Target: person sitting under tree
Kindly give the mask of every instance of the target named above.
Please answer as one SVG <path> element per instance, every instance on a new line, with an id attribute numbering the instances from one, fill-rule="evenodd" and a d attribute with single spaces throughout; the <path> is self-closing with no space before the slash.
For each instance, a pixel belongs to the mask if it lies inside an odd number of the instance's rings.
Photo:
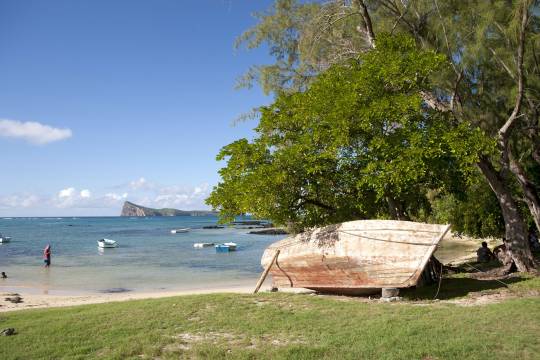
<path id="1" fill-rule="evenodd" d="M 493 259 L 495 259 L 495 257 L 492 251 L 488 248 L 487 244 L 484 240 L 481 247 L 477 250 L 477 262 L 481 262 L 483 263 L 488 262 Z"/>

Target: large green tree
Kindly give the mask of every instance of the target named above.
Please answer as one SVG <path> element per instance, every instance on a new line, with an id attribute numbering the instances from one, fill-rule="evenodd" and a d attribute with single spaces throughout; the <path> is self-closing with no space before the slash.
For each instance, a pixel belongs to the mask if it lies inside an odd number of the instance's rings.
<path id="1" fill-rule="evenodd" d="M 394 34 L 407 33 L 414 37 L 419 47 L 445 54 L 451 66 L 433 76 L 432 88 L 419 90 L 424 104 L 438 111 L 449 114 L 455 126 L 481 127 L 489 137 L 497 140 L 498 150 L 488 155 L 479 153 L 476 164 L 497 197 L 506 227 L 506 244 L 519 270 L 527 271 L 535 267 L 527 242 L 526 226 L 518 205 L 522 197 L 536 226 L 540 228 L 540 213 L 538 173 L 540 164 L 539 99 L 540 63 L 537 51 L 539 44 L 539 1 L 483 0 L 462 1 L 412 0 L 405 1 L 383 0 L 369 0 L 333 1 L 322 4 L 301 3 L 291 0 L 276 0 L 276 6 L 286 4 L 291 12 L 272 11 L 263 17 L 293 26 L 279 36 L 279 30 L 272 34 L 272 42 L 279 45 L 279 38 L 287 34 L 291 46 L 286 49 L 296 59 L 287 70 L 292 80 L 281 85 L 274 81 L 266 81 L 267 89 L 278 91 L 300 89 L 308 87 L 314 73 L 321 72 L 333 64 L 343 63 L 377 47 L 379 33 L 386 32 Z M 305 21 L 293 23 L 284 21 L 288 16 L 295 17 L 309 6 L 312 12 Z M 249 31 L 257 34 L 258 44 L 269 38 L 262 22 Z M 250 46 L 256 45 L 252 38 L 244 37 Z M 267 73 L 270 78 L 279 76 L 279 71 Z"/>
<path id="2" fill-rule="evenodd" d="M 471 170 L 466 164 L 474 163 L 479 153 L 488 154 L 492 145 L 479 130 L 471 129 L 468 125 L 450 126 L 446 116 L 423 106 L 420 91 L 430 88 L 429 76 L 444 66 L 444 57 L 429 51 L 418 51 L 413 39 L 407 36 L 381 36 L 376 49 L 342 65 L 335 65 L 318 76 L 306 91 L 279 94 L 273 104 L 260 109 L 261 117 L 254 141 L 242 139 L 223 147 L 217 160 L 227 160 L 227 165 L 220 172 L 222 179 L 209 198 L 208 203 L 221 210 L 221 214 L 228 220 L 238 214 L 249 213 L 291 226 L 297 231 L 305 227 L 362 218 L 388 217 L 398 219 L 415 218 L 428 204 L 424 195 L 429 188 L 448 189 L 458 186 L 463 173 Z"/>

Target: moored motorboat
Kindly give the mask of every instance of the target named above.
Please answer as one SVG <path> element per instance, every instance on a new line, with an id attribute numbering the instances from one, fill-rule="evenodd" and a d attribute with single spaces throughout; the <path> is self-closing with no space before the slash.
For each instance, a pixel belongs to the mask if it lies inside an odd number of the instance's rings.
<path id="1" fill-rule="evenodd" d="M 188 228 L 177 228 L 179 229 L 174 229 L 170 231 L 173 234 L 181 233 L 185 233 L 189 232 L 190 229 Z"/>
<path id="2" fill-rule="evenodd" d="M 398 289 L 417 285 L 425 272 L 429 270 L 428 264 L 438 244 L 448 232 L 450 225 L 441 225 L 420 223 L 405 221 L 361 220 L 337 224 L 311 230 L 274 243 L 266 249 L 261 260 L 262 266 L 266 269 L 270 266 L 269 273 L 272 277 L 272 286 L 276 288 L 285 287 L 307 288 L 322 292 L 361 294 L 375 293 L 381 289 Z"/>
<path id="3" fill-rule="evenodd" d="M 226 242 L 228 243 L 216 244 L 215 246 L 216 252 L 225 252 L 236 251 L 237 249 L 237 244 L 232 242 Z"/>
<path id="4" fill-rule="evenodd" d="M 1 234 L 0 235 L 0 243 L 7 243 L 11 241 L 11 237 L 5 236 Z"/>
<path id="5" fill-rule="evenodd" d="M 103 248 L 113 248 L 117 247 L 118 244 L 117 243 L 115 240 L 107 239 L 104 238 L 97 241 L 98 245 L 98 247 Z"/>
<path id="6" fill-rule="evenodd" d="M 195 248 L 201 248 L 212 247 L 216 244 L 212 243 L 194 243 L 193 246 Z"/>

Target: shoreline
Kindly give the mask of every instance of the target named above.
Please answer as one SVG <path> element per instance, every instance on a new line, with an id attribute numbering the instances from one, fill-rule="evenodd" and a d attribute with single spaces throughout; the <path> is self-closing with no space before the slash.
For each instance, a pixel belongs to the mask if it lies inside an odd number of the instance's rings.
<path id="1" fill-rule="evenodd" d="M 150 299 L 162 298 L 178 296 L 210 294 L 217 293 L 230 293 L 247 294 L 253 292 L 256 284 L 252 282 L 233 285 L 226 285 L 226 284 L 204 287 L 197 287 L 181 289 L 156 291 L 130 291 L 115 293 L 98 293 L 92 292 L 84 293 L 73 291 L 52 290 L 44 293 L 43 289 L 33 288 L 0 287 L 0 313 L 4 312 L 31 309 L 65 307 L 92 304 L 97 304 L 113 302 L 119 302 L 131 300 Z M 5 298 L 17 295 L 22 298 L 22 302 L 18 303 L 13 303 L 5 300 Z M 268 284 L 265 282 L 264 288 L 269 288 Z"/>

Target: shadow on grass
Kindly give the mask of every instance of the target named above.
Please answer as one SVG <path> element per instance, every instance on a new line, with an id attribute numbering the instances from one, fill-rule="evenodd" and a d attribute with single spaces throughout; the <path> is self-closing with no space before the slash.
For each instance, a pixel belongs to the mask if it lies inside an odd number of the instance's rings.
<path id="1" fill-rule="evenodd" d="M 473 262 L 469 262 L 461 264 L 456 267 L 460 272 L 467 273 L 475 273 L 488 271 L 503 266 L 498 260 L 493 260 L 486 263 Z"/>
<path id="2" fill-rule="evenodd" d="M 508 278 L 500 281 L 494 280 L 483 280 L 467 278 L 447 278 L 442 280 L 441 287 L 437 299 L 445 300 L 463 297 L 471 293 L 489 290 L 494 290 L 506 288 L 505 284 L 509 285 L 527 280 L 523 278 L 516 277 L 514 278 Z M 411 300 L 433 300 L 438 288 L 438 284 L 434 284 L 432 285 L 415 289 L 404 289 L 400 294 L 405 298 Z"/>

